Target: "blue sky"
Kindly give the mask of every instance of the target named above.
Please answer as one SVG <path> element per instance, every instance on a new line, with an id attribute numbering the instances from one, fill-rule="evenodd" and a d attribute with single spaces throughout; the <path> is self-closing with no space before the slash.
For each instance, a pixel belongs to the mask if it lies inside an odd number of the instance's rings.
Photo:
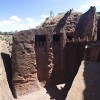
<path id="1" fill-rule="evenodd" d="M 100 11 L 100 0 L 40 0 L 42 1 L 38 0 L 0 0 L 0 31 L 9 31 L 22 30 L 26 29 L 33 28 L 43 22 L 46 17 L 49 17 L 50 14 L 49 14 L 52 9 L 54 13 L 54 15 L 56 15 L 61 12 L 66 12 L 70 9 L 72 8 L 78 11 L 80 11 L 84 12 L 88 10 L 90 6 L 94 6 L 95 5 L 97 9 L 97 11 Z"/>

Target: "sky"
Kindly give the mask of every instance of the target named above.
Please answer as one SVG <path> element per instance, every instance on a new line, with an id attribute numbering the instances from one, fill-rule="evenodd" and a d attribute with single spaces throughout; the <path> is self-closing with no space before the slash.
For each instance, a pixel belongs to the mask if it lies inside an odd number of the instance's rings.
<path id="1" fill-rule="evenodd" d="M 25 30 L 29 29 L 34 28 L 42 23 L 46 18 L 50 16 L 50 11 L 53 11 L 55 17 L 58 13 L 64 12 L 67 12 L 68 10 L 73 8 L 73 9 L 78 11 L 85 12 L 89 9 L 90 6 L 96 6 L 97 11 L 100 11 L 100 0 L 0 0 L 0 31 L 5 32 Z"/>

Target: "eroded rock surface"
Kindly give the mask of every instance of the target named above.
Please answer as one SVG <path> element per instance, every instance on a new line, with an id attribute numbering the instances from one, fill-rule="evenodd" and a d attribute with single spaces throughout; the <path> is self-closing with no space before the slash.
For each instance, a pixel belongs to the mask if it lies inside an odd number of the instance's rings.
<path id="1" fill-rule="evenodd" d="M 6 73 L 6 67 L 9 67 L 9 66 L 5 66 L 4 59 L 3 59 L 3 56 L 7 56 L 7 53 L 9 55 L 8 49 L 7 49 L 7 45 L 6 44 L 5 41 L 0 40 L 0 100 L 13 100 L 13 96 L 12 96 L 11 90 L 9 86 L 10 86 L 10 83 L 8 84 L 9 81 L 8 81 L 9 79 L 7 79 L 7 76 L 9 76 L 9 75 L 7 75 L 7 73 Z M 11 66 L 10 67 L 11 67 Z"/>
<path id="2" fill-rule="evenodd" d="M 24 34 L 20 32 L 20 34 L 14 36 L 16 37 L 13 38 L 14 44 L 13 42 L 12 55 L 12 60 L 13 68 L 12 66 L 13 72 L 13 89 L 15 90 L 14 93 L 16 97 L 18 97 L 25 94 L 30 93 L 30 92 L 38 90 L 40 87 L 39 82 L 38 84 L 37 71 L 36 56 L 35 50 L 34 47 L 34 35 L 31 35 L 33 34 L 29 31 L 25 31 L 27 32 L 25 33 Z"/>
<path id="3" fill-rule="evenodd" d="M 81 65 L 77 74 L 73 82 L 71 89 L 70 89 L 66 100 L 99 100 L 100 98 L 100 76 L 99 78 L 100 72 L 100 63 L 86 62 L 83 61 L 81 64 Z"/>
<path id="4" fill-rule="evenodd" d="M 97 39 L 100 40 L 100 18 L 98 19 L 97 30 Z"/>
<path id="5" fill-rule="evenodd" d="M 85 51 L 85 57 L 84 57 L 86 61 L 95 62 L 100 62 L 100 43 L 99 42 L 95 42 L 91 44 L 89 44 L 87 45 Z"/>
<path id="6" fill-rule="evenodd" d="M 38 29 L 29 30 L 17 32 L 13 37 L 12 60 L 13 80 L 13 88 L 15 96 L 15 97 L 19 97 L 23 95 L 28 94 L 35 91 L 40 89 L 41 86 L 40 83 L 44 86 L 52 85 L 56 86 L 57 84 L 66 83 L 70 83 L 70 86 L 74 78 L 77 73 L 80 64 L 84 57 L 85 45 L 89 43 L 92 44 L 92 41 L 97 40 L 96 27 L 95 7 L 91 7 L 85 14 L 82 14 L 78 12 L 77 13 L 72 10 L 68 11 L 60 20 L 56 25 L 51 26 L 53 25 L 44 26 Z"/>
<path id="7" fill-rule="evenodd" d="M 91 39 L 93 40 L 97 40 L 97 35 L 96 31 L 97 33 L 97 28 L 96 15 L 96 8 L 94 7 L 90 7 L 90 9 L 80 17 L 80 19 L 78 23 L 78 25 L 76 29 L 76 31 L 79 37 L 83 38 L 83 37 L 87 36 Z"/>

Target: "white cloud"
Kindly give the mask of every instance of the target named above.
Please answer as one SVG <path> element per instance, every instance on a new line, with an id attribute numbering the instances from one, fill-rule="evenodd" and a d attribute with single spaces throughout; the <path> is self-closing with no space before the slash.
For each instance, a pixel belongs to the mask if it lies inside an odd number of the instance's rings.
<path id="1" fill-rule="evenodd" d="M 87 0 L 87 2 L 81 5 L 79 9 L 83 11 L 86 10 L 90 8 L 90 6 L 93 6 L 100 7 L 100 0 Z"/>
<path id="2" fill-rule="evenodd" d="M 4 31 L 2 32 L 7 31 L 12 31 L 19 30 L 17 31 L 21 30 L 25 30 L 30 28 L 34 28 L 39 25 L 44 21 L 47 16 L 48 18 L 48 15 L 41 15 L 39 19 L 39 20 L 34 19 L 36 18 L 29 17 L 22 19 L 21 19 L 17 16 L 12 16 L 7 19 L 1 20 L 0 21 L 0 31 Z"/>
<path id="3" fill-rule="evenodd" d="M 3 20 L 1 21 L 0 22 L 0 26 L 8 26 L 14 23 L 15 22 L 7 20 Z"/>
<path id="4" fill-rule="evenodd" d="M 22 20 L 18 17 L 16 16 L 11 16 L 10 18 L 6 19 L 0 21 L 0 26 L 14 26 L 12 25 L 16 24 Z"/>
<path id="5" fill-rule="evenodd" d="M 40 19 L 42 22 L 48 17 L 50 16 L 48 15 L 41 15 L 41 19 Z"/>
<path id="6" fill-rule="evenodd" d="M 15 21 L 19 21 L 18 22 L 22 20 L 17 16 L 11 16 L 10 19 Z"/>
<path id="7" fill-rule="evenodd" d="M 34 22 L 36 20 L 33 18 L 27 17 L 26 20 L 30 22 Z"/>
<path id="8" fill-rule="evenodd" d="M 30 17 L 28 17 L 25 19 L 29 22 L 25 24 L 25 27 L 32 28 L 34 28 L 42 23 L 44 21 L 41 21 L 41 18 L 38 20 L 35 19 Z"/>

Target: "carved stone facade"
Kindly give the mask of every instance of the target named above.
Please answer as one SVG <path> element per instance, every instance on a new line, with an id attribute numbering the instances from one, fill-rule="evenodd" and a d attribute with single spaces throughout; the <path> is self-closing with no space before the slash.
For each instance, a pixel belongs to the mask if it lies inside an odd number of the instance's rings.
<path id="1" fill-rule="evenodd" d="M 91 44 L 89 44 L 87 45 L 85 51 L 85 61 L 98 62 L 100 62 L 100 42 L 95 42 Z"/>
<path id="2" fill-rule="evenodd" d="M 82 60 L 84 59 L 84 56 L 85 46 L 92 43 L 92 41 L 97 41 L 96 22 L 95 11 L 96 13 L 95 7 L 91 7 L 86 13 L 82 15 L 81 13 L 74 13 L 73 10 L 68 11 L 55 27 L 44 27 L 40 29 L 38 29 L 23 31 L 19 32 L 13 36 L 12 60 L 13 80 L 13 88 L 15 96 L 16 97 L 33 92 L 37 90 L 42 86 L 51 85 L 55 85 L 68 82 L 72 83 L 73 80 L 75 76 L 76 75 Z"/>
<path id="3" fill-rule="evenodd" d="M 92 40 L 97 40 L 97 28 L 96 15 L 96 8 L 94 7 L 90 7 L 90 9 L 85 13 L 81 16 L 79 21 L 78 24 L 76 31 L 79 37 L 80 36 L 82 38 L 87 36 Z"/>

